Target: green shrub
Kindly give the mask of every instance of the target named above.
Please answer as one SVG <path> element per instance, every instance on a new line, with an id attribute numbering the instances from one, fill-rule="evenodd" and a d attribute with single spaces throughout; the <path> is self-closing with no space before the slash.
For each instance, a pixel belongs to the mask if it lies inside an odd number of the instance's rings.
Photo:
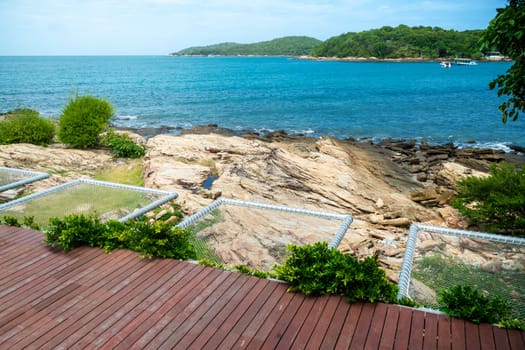
<path id="1" fill-rule="evenodd" d="M 521 331 L 525 331 L 525 319 L 506 319 L 499 322 L 498 321 L 498 326 L 502 328 L 507 328 L 516 329 Z"/>
<path id="2" fill-rule="evenodd" d="M 8 215 L 6 215 L 0 218 L 0 224 L 2 224 L 15 227 L 19 227 L 23 226 L 21 224 L 16 217 Z"/>
<path id="3" fill-rule="evenodd" d="M 191 231 L 179 229 L 172 224 L 160 221 L 150 224 L 143 222 L 134 222 L 126 224 L 125 239 L 127 241 L 126 248 L 136 251 L 149 258 L 154 257 L 177 259 L 195 259 L 196 255 L 195 250 L 189 241 L 192 236 Z"/>
<path id="4" fill-rule="evenodd" d="M 458 193 L 453 202 L 453 206 L 457 208 L 461 213 L 469 218 L 483 229 L 489 232 L 502 233 L 525 237 L 525 167 L 518 171 L 513 165 L 503 162 L 498 166 L 494 164 L 490 170 L 490 176 L 485 178 L 469 177 L 458 182 Z"/>
<path id="5" fill-rule="evenodd" d="M 105 231 L 104 224 L 101 223 L 99 219 L 93 216 L 77 215 L 68 215 L 64 219 L 54 218 L 49 219 L 50 226 L 46 229 L 44 242 L 54 247 L 58 246 L 66 252 L 76 247 L 81 246 L 86 244 L 92 247 L 100 246 L 103 241 Z"/>
<path id="6" fill-rule="evenodd" d="M 287 281 L 290 285 L 290 291 L 298 291 L 308 295 L 337 294 L 346 296 L 350 302 L 361 301 L 373 301 L 396 302 L 397 286 L 389 282 L 384 271 L 379 267 L 377 257 L 368 257 L 361 261 L 336 249 L 330 247 L 324 242 L 300 247 L 293 245 L 288 246 L 287 249 L 291 254 L 282 266 L 274 266 L 277 278 Z"/>
<path id="7" fill-rule="evenodd" d="M 245 265 L 239 264 L 235 266 L 234 267 L 234 271 L 247 275 L 256 277 L 263 278 L 271 277 L 271 274 L 261 270 L 255 269 Z"/>
<path id="8" fill-rule="evenodd" d="M 7 115 L 5 120 L 0 122 L 0 144 L 27 143 L 44 146 L 48 145 L 53 141 L 55 134 L 55 124 L 51 121 L 40 116 L 37 111 L 26 109 L 21 109 Z"/>
<path id="9" fill-rule="evenodd" d="M 106 135 L 102 138 L 102 144 L 110 148 L 114 156 L 118 157 L 127 158 L 139 158 L 145 155 L 145 146 L 137 144 L 126 134 L 116 134 L 111 128 Z"/>
<path id="10" fill-rule="evenodd" d="M 491 298 L 486 297 L 479 291 L 468 286 L 454 286 L 448 290 L 440 289 L 440 294 L 437 300 L 441 303 L 440 310 L 446 313 L 448 316 L 470 320 L 475 323 L 496 323 L 507 318 L 510 313 L 510 307 L 507 301 L 498 296 Z"/>
<path id="11" fill-rule="evenodd" d="M 6 216 L 0 217 L 0 224 L 2 224 L 17 227 L 25 227 L 36 230 L 40 230 L 40 226 L 36 223 L 33 216 L 25 216 L 21 224 L 18 219 L 16 217 L 8 215 L 4 215 Z"/>
<path id="12" fill-rule="evenodd" d="M 99 134 L 109 126 L 110 119 L 114 113 L 114 109 L 108 101 L 88 95 L 86 96 L 77 96 L 71 99 L 63 111 L 59 121 L 59 130 L 58 134 L 60 141 L 71 147 L 78 148 L 87 148 L 96 146 L 99 141 Z"/>
<path id="13" fill-rule="evenodd" d="M 90 246 L 103 248 L 108 252 L 114 249 L 128 249 L 138 252 L 143 256 L 150 258 L 154 257 L 178 259 L 196 259 L 196 253 L 190 241 L 192 235 L 191 231 L 179 229 L 171 223 L 161 222 L 149 223 L 137 221 L 129 221 L 125 223 L 113 220 L 102 223 L 96 216 L 70 215 L 62 219 L 54 218 L 50 219 L 50 226 L 46 229 L 44 242 L 54 247 L 58 246 L 65 251 L 86 244 Z"/>

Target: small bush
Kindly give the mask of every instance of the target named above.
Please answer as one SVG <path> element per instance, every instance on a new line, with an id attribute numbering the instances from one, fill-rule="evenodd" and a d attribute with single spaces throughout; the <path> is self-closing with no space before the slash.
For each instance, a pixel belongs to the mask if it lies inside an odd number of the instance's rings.
<path id="1" fill-rule="evenodd" d="M 453 206 L 457 208 L 461 213 L 469 218 L 483 229 L 489 232 L 502 233 L 525 237 L 525 167 L 518 171 L 513 165 L 503 162 L 499 166 L 494 164 L 490 170 L 490 176 L 485 178 L 469 177 L 458 182 L 458 193 L 453 202 Z"/>
<path id="2" fill-rule="evenodd" d="M 51 121 L 40 116 L 37 111 L 27 109 L 15 110 L 12 114 L 8 114 L 4 121 L 0 121 L 0 144 L 27 143 L 43 146 L 47 146 L 53 141 L 55 134 L 55 124 Z"/>
<path id="3" fill-rule="evenodd" d="M 28 216 L 24 217 L 22 223 L 20 223 L 18 219 L 16 217 L 7 215 L 6 216 L 0 217 L 0 224 L 3 224 L 16 227 L 25 227 L 36 230 L 40 230 L 40 226 L 34 221 L 34 217 L 32 216 Z"/>
<path id="4" fill-rule="evenodd" d="M 145 155 L 145 147 L 136 143 L 126 134 L 116 134 L 111 128 L 102 140 L 102 144 L 110 148 L 114 156 L 124 158 L 139 158 Z"/>
<path id="5" fill-rule="evenodd" d="M 525 331 L 525 318 L 523 319 L 508 319 L 502 320 L 498 322 L 498 326 L 502 328 L 507 328 L 516 329 L 521 331 Z"/>
<path id="6" fill-rule="evenodd" d="M 8 215 L 6 215 L 0 218 L 0 224 L 2 224 L 15 227 L 19 227 L 23 226 L 21 224 L 16 217 Z"/>
<path id="7" fill-rule="evenodd" d="M 397 286 L 389 282 L 384 271 L 379 267 L 376 255 L 360 260 L 330 247 L 324 242 L 300 247 L 293 245 L 288 246 L 287 249 L 291 254 L 282 266 L 274 266 L 278 278 L 288 282 L 292 291 L 298 291 L 308 295 L 337 294 L 346 296 L 350 302 L 361 301 L 373 301 L 396 302 Z"/>
<path id="8" fill-rule="evenodd" d="M 99 246 L 103 246 L 104 239 L 104 235 L 106 231 L 104 224 L 102 224 L 98 218 L 92 216 L 78 215 L 71 215 L 64 218 L 65 219 L 53 218 L 49 220 L 50 226 L 46 229 L 44 242 L 54 247 L 58 246 L 67 252 L 76 247 L 81 246 L 86 244 L 92 247 Z"/>
<path id="9" fill-rule="evenodd" d="M 271 274 L 261 270 L 255 269 L 245 265 L 239 264 L 235 266 L 234 267 L 234 271 L 247 275 L 262 278 L 266 278 L 271 277 Z"/>
<path id="10" fill-rule="evenodd" d="M 96 146 L 99 141 L 99 134 L 109 126 L 110 119 L 114 113 L 114 109 L 108 101 L 88 95 L 86 96 L 77 96 L 69 101 L 63 111 L 59 121 L 59 130 L 58 134 L 60 141 L 73 148 L 87 148 Z"/>
<path id="11" fill-rule="evenodd" d="M 158 222 L 151 224 L 145 222 L 133 221 L 122 223 L 115 220 L 111 220 L 102 224 L 97 217 L 80 215 L 70 215 L 62 219 L 54 218 L 50 220 L 50 224 L 45 233 L 45 243 L 54 247 L 58 246 L 67 252 L 75 247 L 86 245 L 103 248 L 108 252 L 114 249 L 128 249 L 138 252 L 143 256 L 150 258 L 154 257 L 178 259 L 196 259 L 196 253 L 190 241 L 192 235 L 191 231 L 179 229 L 170 223 Z"/>
<path id="12" fill-rule="evenodd" d="M 486 297 L 479 291 L 468 286 L 455 286 L 447 290 L 441 289 L 438 301 L 441 303 L 440 310 L 444 312 L 449 316 L 469 320 L 475 323 L 496 323 L 507 318 L 510 313 L 510 307 L 507 301 L 498 296 L 491 298 Z"/>

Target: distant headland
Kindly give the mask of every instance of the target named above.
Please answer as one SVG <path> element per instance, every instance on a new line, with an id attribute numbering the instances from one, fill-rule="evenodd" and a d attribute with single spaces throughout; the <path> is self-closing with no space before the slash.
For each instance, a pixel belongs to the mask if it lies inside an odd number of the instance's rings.
<path id="1" fill-rule="evenodd" d="M 463 57 L 475 59 L 483 59 L 487 53 L 481 52 L 479 42 L 484 30 L 473 30 L 457 31 L 452 29 L 448 30 L 438 27 L 423 26 L 411 27 L 404 25 L 393 27 L 387 26 L 360 32 L 350 32 L 335 36 L 323 41 L 305 36 L 290 36 L 251 44 L 223 43 L 206 46 L 192 47 L 169 54 L 173 56 L 290 56 L 317 59 L 329 58 L 356 61 L 374 60 L 409 61 L 441 60 L 456 57 Z"/>

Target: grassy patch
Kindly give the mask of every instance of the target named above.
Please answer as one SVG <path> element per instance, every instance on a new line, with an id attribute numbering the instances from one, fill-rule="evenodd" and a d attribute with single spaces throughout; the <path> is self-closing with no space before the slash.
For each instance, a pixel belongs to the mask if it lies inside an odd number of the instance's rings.
<path id="1" fill-rule="evenodd" d="M 126 163 L 109 168 L 102 171 L 94 175 L 94 178 L 101 181 L 105 181 L 114 182 L 122 184 L 138 186 L 143 186 L 144 182 L 142 174 L 143 170 L 143 163 L 141 159 L 135 159 L 129 160 Z"/>
<path id="2" fill-rule="evenodd" d="M 222 264 L 220 257 L 218 257 L 214 250 L 207 243 L 207 239 L 197 237 L 198 233 L 203 230 L 210 227 L 219 222 L 223 220 L 223 218 L 219 209 L 216 209 L 207 216 L 208 219 L 201 220 L 194 224 L 189 226 L 188 229 L 194 234 L 190 240 L 191 244 L 194 246 L 197 253 L 198 260 L 203 260 L 213 264 L 218 265 Z"/>
<path id="3" fill-rule="evenodd" d="M 498 296 L 509 302 L 513 308 L 513 316 L 518 317 L 525 317 L 525 273 L 522 271 L 514 271 L 501 269 L 495 272 L 489 272 L 473 265 L 465 264 L 455 258 L 449 257 L 446 258 L 438 254 L 434 254 L 423 258 L 416 261 L 412 273 L 412 277 L 422 282 L 429 287 L 437 291 L 441 288 L 451 288 L 455 285 L 460 284 L 469 286 L 491 296 Z M 438 305 L 427 305 L 426 306 L 435 307 Z"/>
<path id="4" fill-rule="evenodd" d="M 58 192 L 49 194 L 2 211 L 2 215 L 10 215 L 20 219 L 24 217 L 33 217 L 38 224 L 45 227 L 48 223 L 49 218 L 56 217 L 60 218 L 72 214 L 99 215 L 113 213 L 118 217 L 122 217 L 138 208 L 142 207 L 152 201 L 149 194 L 121 189 L 81 184 Z"/>

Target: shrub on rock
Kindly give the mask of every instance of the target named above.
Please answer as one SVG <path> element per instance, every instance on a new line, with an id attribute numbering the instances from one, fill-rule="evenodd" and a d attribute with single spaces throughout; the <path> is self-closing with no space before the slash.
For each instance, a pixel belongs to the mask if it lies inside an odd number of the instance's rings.
<path id="1" fill-rule="evenodd" d="M 89 95 L 84 96 L 76 96 L 72 98 L 64 109 L 60 118 L 58 135 L 61 142 L 73 148 L 89 148 L 97 145 L 99 141 L 99 136 L 109 125 L 110 120 L 115 111 L 112 106 L 108 101 Z"/>
<path id="2" fill-rule="evenodd" d="M 37 111 L 26 109 L 20 109 L 6 115 L 5 119 L 0 122 L 0 144 L 27 143 L 43 146 L 47 146 L 53 141 L 55 134 L 55 125 L 51 120 L 41 117 Z"/>

